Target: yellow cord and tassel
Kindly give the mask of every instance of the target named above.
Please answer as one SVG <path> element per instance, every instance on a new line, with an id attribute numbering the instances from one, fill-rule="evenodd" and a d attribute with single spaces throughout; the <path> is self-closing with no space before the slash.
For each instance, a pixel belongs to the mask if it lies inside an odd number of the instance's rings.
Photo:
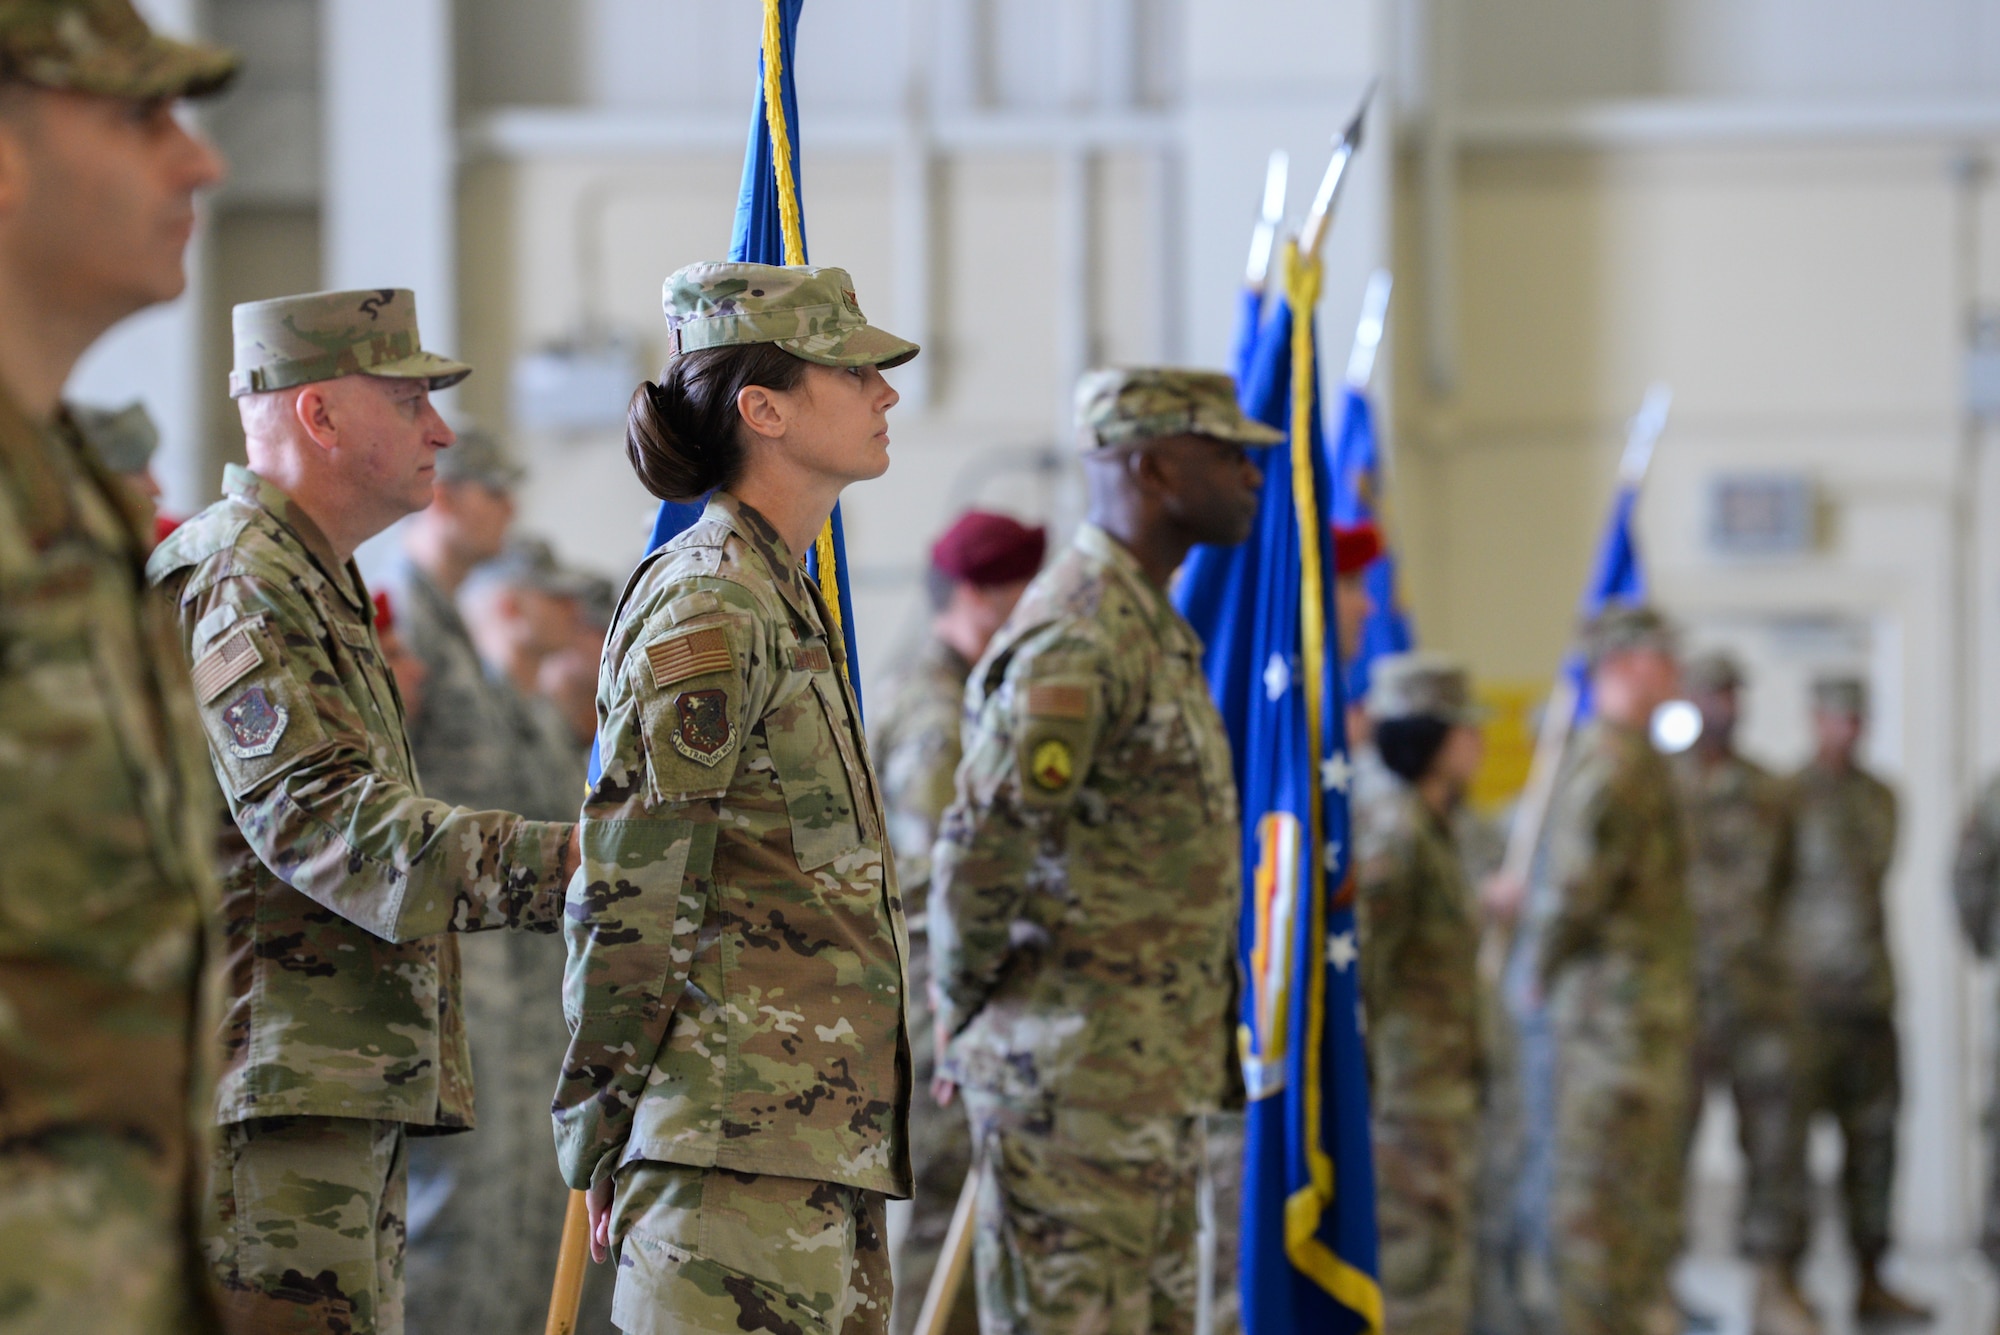
<path id="1" fill-rule="evenodd" d="M 806 264 L 801 211 L 793 168 L 793 153 L 781 91 L 783 50 L 780 0 L 765 0 L 762 42 L 764 103 L 772 151 L 785 263 L 793 267 Z M 816 537 L 817 581 L 833 622 L 830 630 L 835 637 L 844 637 L 836 552 L 831 517 Z"/>
<path id="2" fill-rule="evenodd" d="M 1325 755 L 1326 701 L 1324 697 L 1326 637 L 1321 523 L 1316 493 L 1312 439 L 1316 386 L 1314 313 L 1321 290 L 1322 270 L 1318 256 L 1303 255 L 1295 241 L 1287 243 L 1284 259 L 1285 293 L 1292 314 L 1290 446 L 1293 502 L 1300 541 L 1300 635 L 1313 800 L 1308 804 L 1310 925 L 1308 938 L 1308 1021 L 1304 1052 L 1304 1107 L 1310 1182 L 1289 1197 L 1286 1208 L 1286 1251 L 1293 1264 L 1366 1322 L 1375 1335 L 1383 1331 L 1383 1299 L 1378 1281 L 1328 1248 L 1318 1235 L 1322 1220 L 1335 1195 L 1334 1165 L 1322 1141 L 1322 1056 L 1325 1034 L 1326 845 L 1320 764 Z"/>

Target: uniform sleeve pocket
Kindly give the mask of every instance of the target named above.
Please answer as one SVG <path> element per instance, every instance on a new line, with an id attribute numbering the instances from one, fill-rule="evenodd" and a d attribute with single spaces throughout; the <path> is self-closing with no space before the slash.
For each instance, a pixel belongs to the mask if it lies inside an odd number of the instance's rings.
<path id="1" fill-rule="evenodd" d="M 775 703 L 765 719 L 767 740 L 787 808 L 797 862 L 802 871 L 818 868 L 861 846 L 862 839 L 848 770 L 822 696 L 809 676 L 795 676 L 795 688 L 783 701 Z"/>

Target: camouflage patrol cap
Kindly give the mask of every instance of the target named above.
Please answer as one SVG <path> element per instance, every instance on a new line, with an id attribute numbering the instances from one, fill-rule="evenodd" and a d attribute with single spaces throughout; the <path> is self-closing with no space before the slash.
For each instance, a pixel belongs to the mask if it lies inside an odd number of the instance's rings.
<path id="1" fill-rule="evenodd" d="M 1456 659 L 1438 653 L 1415 652 L 1386 655 L 1372 663 L 1365 710 L 1376 720 L 1427 716 L 1455 724 L 1476 725 L 1486 714 L 1473 700 L 1468 672 Z"/>
<path id="2" fill-rule="evenodd" d="M 674 354 L 710 348 L 771 343 L 809 362 L 834 367 L 874 366 L 886 369 L 903 364 L 918 354 L 919 346 L 870 325 L 860 309 L 851 278 L 845 269 L 727 262 L 702 262 L 683 267 L 664 281 L 663 304 Z"/>
<path id="3" fill-rule="evenodd" d="M 493 434 L 478 428 L 469 428 L 458 433 L 454 442 L 436 457 L 436 479 L 444 483 L 475 482 L 497 492 L 512 492 L 524 479 L 527 473 Z"/>
<path id="4" fill-rule="evenodd" d="M 477 566 L 469 573 L 461 590 L 461 596 L 471 598 L 490 588 L 525 588 L 561 598 L 583 599 L 591 592 L 593 576 L 564 566 L 547 540 L 535 536 L 521 535 L 511 539 L 499 555 Z"/>
<path id="5" fill-rule="evenodd" d="M 1245 416 L 1238 407 L 1235 382 L 1225 373 L 1205 370 L 1161 367 L 1103 368 L 1086 373 L 1079 382 L 1075 399 L 1080 449 L 1086 453 L 1099 449 L 1138 444 L 1184 434 L 1195 434 L 1248 445 L 1270 445 L 1284 440 L 1284 434 Z"/>
<path id="6" fill-rule="evenodd" d="M 318 292 L 239 304 L 232 311 L 235 357 L 229 383 L 231 398 L 359 374 L 426 381 L 431 390 L 445 389 L 470 375 L 472 367 L 421 349 L 414 294 L 405 288 Z"/>
<path id="7" fill-rule="evenodd" d="M 1710 693 L 1739 689 L 1745 682 L 1745 672 L 1735 656 L 1725 651 L 1716 650 L 1703 653 L 1692 658 L 1682 668 L 1682 683 L 1690 691 Z"/>
<path id="8" fill-rule="evenodd" d="M 135 474 L 147 469 L 161 438 L 158 427 L 142 402 L 136 401 L 119 410 L 75 405 L 69 410 L 78 432 L 97 459 L 109 471 L 120 474 Z"/>
<path id="9" fill-rule="evenodd" d="M 1652 650 L 1672 655 L 1676 652 L 1677 638 L 1671 623 L 1658 611 L 1644 604 L 1612 603 L 1588 622 L 1584 629 L 1583 640 L 1588 662 L 1593 669 L 1611 655 L 1625 652 Z"/>
<path id="10" fill-rule="evenodd" d="M 0 7 L 0 78 L 11 77 L 47 89 L 141 100 L 202 96 L 219 90 L 234 76 L 241 61 L 236 53 L 213 45 L 184 43 L 154 33 L 128 0 L 6 0 Z"/>
<path id="11" fill-rule="evenodd" d="M 1822 676 L 1813 681 L 1811 691 L 1812 705 L 1815 711 L 1857 718 L 1864 717 L 1868 711 L 1868 690 L 1866 682 L 1857 677 L 1849 675 Z"/>

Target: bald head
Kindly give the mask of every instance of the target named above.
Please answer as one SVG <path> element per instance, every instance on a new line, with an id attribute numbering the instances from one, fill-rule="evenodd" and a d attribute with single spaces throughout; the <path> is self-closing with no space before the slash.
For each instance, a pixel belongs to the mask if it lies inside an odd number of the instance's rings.
<path id="1" fill-rule="evenodd" d="M 237 399 L 251 469 L 286 492 L 322 528 L 343 561 L 362 543 L 401 518 L 424 508 L 432 499 L 437 451 L 450 446 L 455 435 L 433 407 L 425 381 L 351 375 L 264 393 L 243 395 Z"/>

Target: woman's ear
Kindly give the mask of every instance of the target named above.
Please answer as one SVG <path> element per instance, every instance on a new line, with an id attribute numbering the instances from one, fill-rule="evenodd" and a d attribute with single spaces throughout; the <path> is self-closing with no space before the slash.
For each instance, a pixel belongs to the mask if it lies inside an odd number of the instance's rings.
<path id="1" fill-rule="evenodd" d="M 766 387 L 751 385 L 740 390 L 736 400 L 739 416 L 747 427 L 758 436 L 773 439 L 783 436 L 788 424 L 788 406 L 777 393 Z"/>

